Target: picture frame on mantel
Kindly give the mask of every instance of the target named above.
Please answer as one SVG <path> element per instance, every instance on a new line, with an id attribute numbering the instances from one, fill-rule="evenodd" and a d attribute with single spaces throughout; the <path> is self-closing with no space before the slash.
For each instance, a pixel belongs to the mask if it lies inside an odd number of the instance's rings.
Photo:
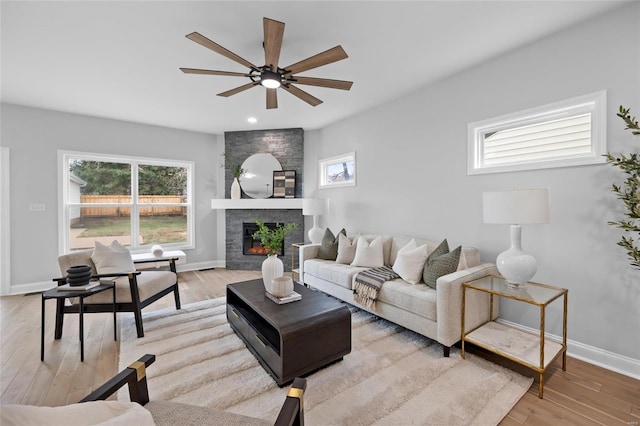
<path id="1" fill-rule="evenodd" d="M 345 154 L 320 160 L 318 164 L 319 176 L 319 189 L 327 188 L 356 186 L 356 152 L 350 152 Z"/>
<path id="2" fill-rule="evenodd" d="M 296 176 L 296 170 L 285 170 L 281 171 L 273 171 L 273 198 L 295 198 Z"/>

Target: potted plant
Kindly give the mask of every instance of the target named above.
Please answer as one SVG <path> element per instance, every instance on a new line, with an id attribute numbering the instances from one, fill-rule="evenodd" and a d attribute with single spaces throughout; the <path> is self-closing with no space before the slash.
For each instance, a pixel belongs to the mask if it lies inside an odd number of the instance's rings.
<path id="1" fill-rule="evenodd" d="M 241 166 L 236 164 L 231 161 L 229 155 L 223 153 L 222 155 L 225 159 L 226 166 L 230 169 L 232 173 L 234 178 L 233 182 L 231 186 L 231 199 L 241 199 L 241 190 L 239 182 L 240 177 L 246 172 Z"/>
<path id="2" fill-rule="evenodd" d="M 298 227 L 297 223 L 292 223 L 284 225 L 278 223 L 274 228 L 269 228 L 262 221 L 254 220 L 259 229 L 252 235 L 253 238 L 261 240 L 261 244 L 266 248 L 268 253 L 267 258 L 262 264 L 262 273 L 265 289 L 270 292 L 272 285 L 272 280 L 277 277 L 282 277 L 284 274 L 284 267 L 282 261 L 277 256 L 281 248 L 287 234 Z"/>
<path id="3" fill-rule="evenodd" d="M 626 174 L 626 178 L 622 185 L 612 184 L 612 190 L 624 204 L 626 219 L 622 219 L 618 221 L 609 221 L 608 224 L 623 229 L 626 234 L 622 235 L 620 240 L 617 244 L 622 247 L 627 251 L 627 256 L 632 267 L 640 269 L 640 190 L 640 154 L 632 153 L 628 155 L 623 154 L 613 155 L 607 152 L 606 157 L 608 163 L 617 167 Z M 633 135 L 640 136 L 640 127 L 636 118 L 630 116 L 630 109 L 620 106 L 617 115 L 625 121 L 626 125 L 625 130 L 630 129 Z"/>

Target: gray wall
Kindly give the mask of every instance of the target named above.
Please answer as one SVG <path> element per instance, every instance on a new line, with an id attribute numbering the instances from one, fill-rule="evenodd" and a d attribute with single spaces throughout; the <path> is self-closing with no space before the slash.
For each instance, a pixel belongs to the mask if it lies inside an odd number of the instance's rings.
<path id="1" fill-rule="evenodd" d="M 193 267 L 206 267 L 217 266 L 216 212 L 210 209 L 210 199 L 223 196 L 219 191 L 220 152 L 218 136 L 52 111 L 2 103 L 1 117 L 2 121 L 1 146 L 10 148 L 11 160 L 11 291 L 35 291 L 39 287 L 51 287 L 51 278 L 60 275 L 57 264 L 58 248 L 58 150 L 65 150 L 195 161 L 195 250 L 185 250 L 188 262 Z M 29 203 L 45 203 L 45 212 L 28 212 Z"/>
<path id="2" fill-rule="evenodd" d="M 306 132 L 305 193 L 331 199 L 330 215 L 323 222 L 336 231 L 345 226 L 347 231 L 403 234 L 437 240 L 448 238 L 451 246 L 461 244 L 479 247 L 484 261 L 495 262 L 496 255 L 509 246 L 509 226 L 482 224 L 481 192 L 514 188 L 549 187 L 551 195 L 551 224 L 523 226 L 523 248 L 538 258 L 539 267 L 535 280 L 569 289 L 568 349 L 574 354 L 640 376 L 640 272 L 630 268 L 623 250 L 615 244 L 621 233 L 606 222 L 620 217 L 622 208 L 610 190 L 611 183 L 623 179 L 609 164 L 474 176 L 467 176 L 467 124 L 473 122 L 605 89 L 608 97 L 607 141 L 610 152 L 638 151 L 639 139 L 624 131 L 624 123 L 614 115 L 620 104 L 630 107 L 635 115 L 640 114 L 640 25 L 640 3 L 634 3 L 597 19 L 567 30 L 400 98 L 393 102 L 314 132 Z M 357 157 L 357 187 L 317 190 L 317 160 L 355 150 Z M 539 311 L 507 303 L 503 310 L 508 321 L 537 328 Z M 548 332 L 561 336 L 561 302 L 549 307 L 547 316 Z"/>

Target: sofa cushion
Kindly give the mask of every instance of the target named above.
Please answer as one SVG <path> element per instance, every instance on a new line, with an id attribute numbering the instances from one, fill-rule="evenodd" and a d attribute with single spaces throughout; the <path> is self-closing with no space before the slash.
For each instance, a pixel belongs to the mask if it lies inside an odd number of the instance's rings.
<path id="1" fill-rule="evenodd" d="M 322 239 L 318 254 L 318 258 L 328 260 L 336 260 L 338 252 L 338 246 L 339 242 L 332 232 L 329 228 L 327 228 Z M 346 231 L 344 228 L 337 234 L 342 234 L 346 236 Z"/>
<path id="2" fill-rule="evenodd" d="M 436 312 L 436 291 L 422 283 L 414 285 L 410 285 L 405 281 L 401 279 L 396 279 L 384 283 L 378 293 L 378 302 L 383 302 L 388 304 L 411 312 L 422 317 L 435 321 L 437 320 Z"/>
<path id="3" fill-rule="evenodd" d="M 353 266 L 375 268 L 384 266 L 384 255 L 382 241 L 380 236 L 369 242 L 364 236 L 358 237 L 355 255 L 354 259 L 351 264 Z"/>
<path id="4" fill-rule="evenodd" d="M 416 284 L 421 281 L 425 264 L 427 257 L 427 248 L 425 244 L 417 247 L 414 239 L 413 239 L 398 251 L 397 256 L 393 265 L 393 270 L 404 280 L 411 284 Z"/>
<path id="5" fill-rule="evenodd" d="M 352 239 L 348 237 L 338 233 L 338 248 L 336 262 L 349 265 L 353 262 L 355 255 L 357 244 L 357 236 Z"/>
<path id="6" fill-rule="evenodd" d="M 361 267 L 357 267 L 349 265 L 341 264 L 331 261 L 316 259 L 309 259 L 304 261 L 304 273 L 332 282 L 332 283 L 348 289 L 352 289 L 354 279 L 356 274 L 370 268 Z"/>
<path id="7" fill-rule="evenodd" d="M 96 268 L 98 274 L 119 273 L 131 272 L 136 271 L 129 250 L 115 240 L 108 246 L 106 246 L 97 241 L 95 243 L 95 247 L 91 256 Z"/>
<path id="8" fill-rule="evenodd" d="M 423 276 L 424 283 L 435 290 L 436 287 L 436 282 L 439 277 L 455 272 L 457 270 L 460 259 L 461 247 L 459 246 L 451 252 L 437 256 L 430 255 L 425 265 Z"/>

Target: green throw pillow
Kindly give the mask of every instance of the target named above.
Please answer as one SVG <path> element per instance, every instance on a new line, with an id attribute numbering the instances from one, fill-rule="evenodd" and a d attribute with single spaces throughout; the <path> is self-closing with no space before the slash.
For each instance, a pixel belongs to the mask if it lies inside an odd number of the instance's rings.
<path id="1" fill-rule="evenodd" d="M 327 228 L 323 237 L 321 243 L 318 254 L 318 258 L 326 260 L 331 260 L 335 261 L 337 257 L 338 249 L 338 238 L 333 234 L 329 228 Z M 342 233 L 342 234 L 346 236 L 346 232 L 343 228 L 338 234 Z"/>
<path id="2" fill-rule="evenodd" d="M 457 269 L 461 253 L 461 246 L 460 246 L 450 252 L 433 258 L 433 253 L 429 257 L 425 264 L 425 268 L 423 274 L 423 280 L 431 288 L 436 289 L 436 282 L 439 277 L 455 272 Z"/>

